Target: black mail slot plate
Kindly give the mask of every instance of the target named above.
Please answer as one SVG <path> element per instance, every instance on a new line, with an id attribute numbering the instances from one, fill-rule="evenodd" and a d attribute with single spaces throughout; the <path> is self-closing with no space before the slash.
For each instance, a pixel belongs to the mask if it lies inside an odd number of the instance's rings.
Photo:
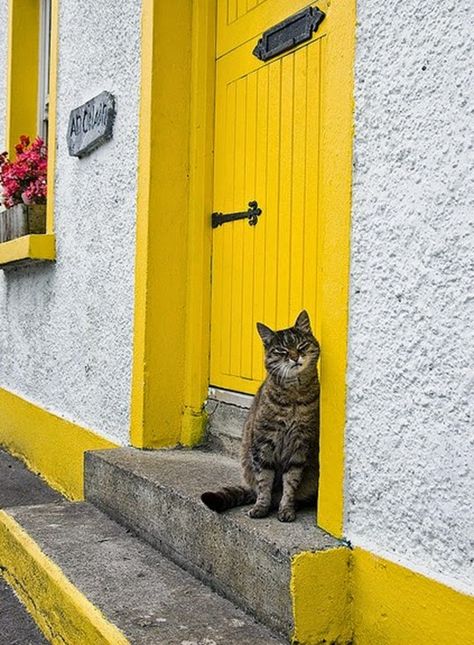
<path id="1" fill-rule="evenodd" d="M 254 55 L 261 60 L 265 61 L 274 57 L 302 43 L 311 39 L 313 32 L 315 32 L 325 17 L 325 14 L 317 8 L 313 7 L 308 7 L 281 22 L 264 32 L 253 51 Z"/>

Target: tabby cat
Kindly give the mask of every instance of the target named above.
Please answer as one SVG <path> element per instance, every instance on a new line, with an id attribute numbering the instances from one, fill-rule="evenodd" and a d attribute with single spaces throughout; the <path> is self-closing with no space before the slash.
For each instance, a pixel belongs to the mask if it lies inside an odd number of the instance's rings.
<path id="1" fill-rule="evenodd" d="M 215 492 L 204 492 L 201 497 L 204 504 L 214 511 L 221 512 L 233 507 L 253 503 L 248 515 L 253 518 L 261 518 L 267 516 L 271 509 L 278 507 L 278 520 L 289 523 L 295 519 L 297 503 L 307 503 L 315 499 L 317 490 L 319 417 L 319 383 L 317 371 L 317 363 L 320 352 L 319 344 L 312 332 L 309 317 L 306 311 L 301 311 L 293 327 L 275 331 L 261 323 L 257 323 L 257 328 L 264 345 L 267 376 L 253 400 L 243 431 L 241 460 L 245 485 L 224 488 Z"/>

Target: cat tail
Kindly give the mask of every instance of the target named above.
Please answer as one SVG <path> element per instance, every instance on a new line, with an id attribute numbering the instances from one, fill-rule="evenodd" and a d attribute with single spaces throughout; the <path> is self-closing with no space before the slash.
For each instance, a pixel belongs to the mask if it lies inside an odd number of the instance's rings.
<path id="1" fill-rule="evenodd" d="M 242 486 L 234 486 L 230 487 L 225 487 L 220 490 L 213 492 L 204 492 L 201 497 L 202 502 L 210 509 L 219 513 L 231 508 L 254 503 L 256 499 L 256 495 L 254 491 L 249 488 Z"/>

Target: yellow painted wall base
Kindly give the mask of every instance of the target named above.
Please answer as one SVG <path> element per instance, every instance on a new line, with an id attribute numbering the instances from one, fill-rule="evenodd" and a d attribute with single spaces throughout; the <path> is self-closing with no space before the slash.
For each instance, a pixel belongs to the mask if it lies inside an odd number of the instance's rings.
<path id="1" fill-rule="evenodd" d="M 37 472 L 53 487 L 71 499 L 78 500 L 83 499 L 83 464 L 84 452 L 88 450 L 98 450 L 118 447 L 116 445 L 90 431 L 57 416 L 23 399 L 4 389 L 0 389 L 0 445 L 5 447 L 11 453 L 21 457 L 33 471 Z"/>
<path id="2" fill-rule="evenodd" d="M 352 551 L 344 547 L 314 553 L 304 552 L 295 556 L 292 562 L 291 595 L 293 604 L 294 626 L 293 643 L 300 645 L 319 645 L 323 643 L 338 645 L 474 645 L 474 597 L 466 595 L 406 568 L 357 548 Z"/>
<path id="3" fill-rule="evenodd" d="M 304 645 L 317 645 L 321 643 L 335 643 L 342 645 L 351 644 L 352 634 L 349 589 L 349 565 L 351 553 L 348 548 L 343 547 L 325 551 L 300 553 L 293 558 L 290 588 L 293 606 L 294 626 L 293 643 Z"/>
<path id="4" fill-rule="evenodd" d="M 208 415 L 204 410 L 194 410 L 189 407 L 185 407 L 182 418 L 181 437 L 181 444 L 188 447 L 192 447 L 198 445 L 203 439 L 205 432 Z"/>
<path id="5" fill-rule="evenodd" d="M 357 547 L 353 553 L 352 581 L 355 645 L 474 645 L 474 597 L 468 596 L 408 569 L 378 557 Z"/>
<path id="6" fill-rule="evenodd" d="M 6 512 L 0 510 L 0 540 L 1 568 L 6 581 L 13 587 L 50 643 L 61 645 L 65 643 L 105 645 L 127 645 L 129 641 L 116 626 L 107 621 L 95 606 L 90 603 L 65 576 L 59 568 L 40 550 L 38 546 Z"/>

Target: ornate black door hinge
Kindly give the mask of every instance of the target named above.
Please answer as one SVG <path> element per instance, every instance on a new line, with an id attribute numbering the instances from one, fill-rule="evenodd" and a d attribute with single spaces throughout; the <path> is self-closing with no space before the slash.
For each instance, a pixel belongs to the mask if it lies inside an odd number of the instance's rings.
<path id="1" fill-rule="evenodd" d="M 320 24 L 324 19 L 325 15 L 322 11 L 315 7 L 309 7 L 291 16 L 264 32 L 253 51 L 253 53 L 259 60 L 266 61 L 302 43 L 311 39 L 313 32 L 317 31 Z"/>
<path id="2" fill-rule="evenodd" d="M 249 225 L 253 226 L 258 223 L 258 217 L 261 215 L 262 211 L 258 206 L 257 201 L 250 201 L 248 211 L 225 214 L 218 212 L 212 213 L 211 220 L 212 228 L 216 228 L 227 222 L 243 219 L 248 219 Z"/>

